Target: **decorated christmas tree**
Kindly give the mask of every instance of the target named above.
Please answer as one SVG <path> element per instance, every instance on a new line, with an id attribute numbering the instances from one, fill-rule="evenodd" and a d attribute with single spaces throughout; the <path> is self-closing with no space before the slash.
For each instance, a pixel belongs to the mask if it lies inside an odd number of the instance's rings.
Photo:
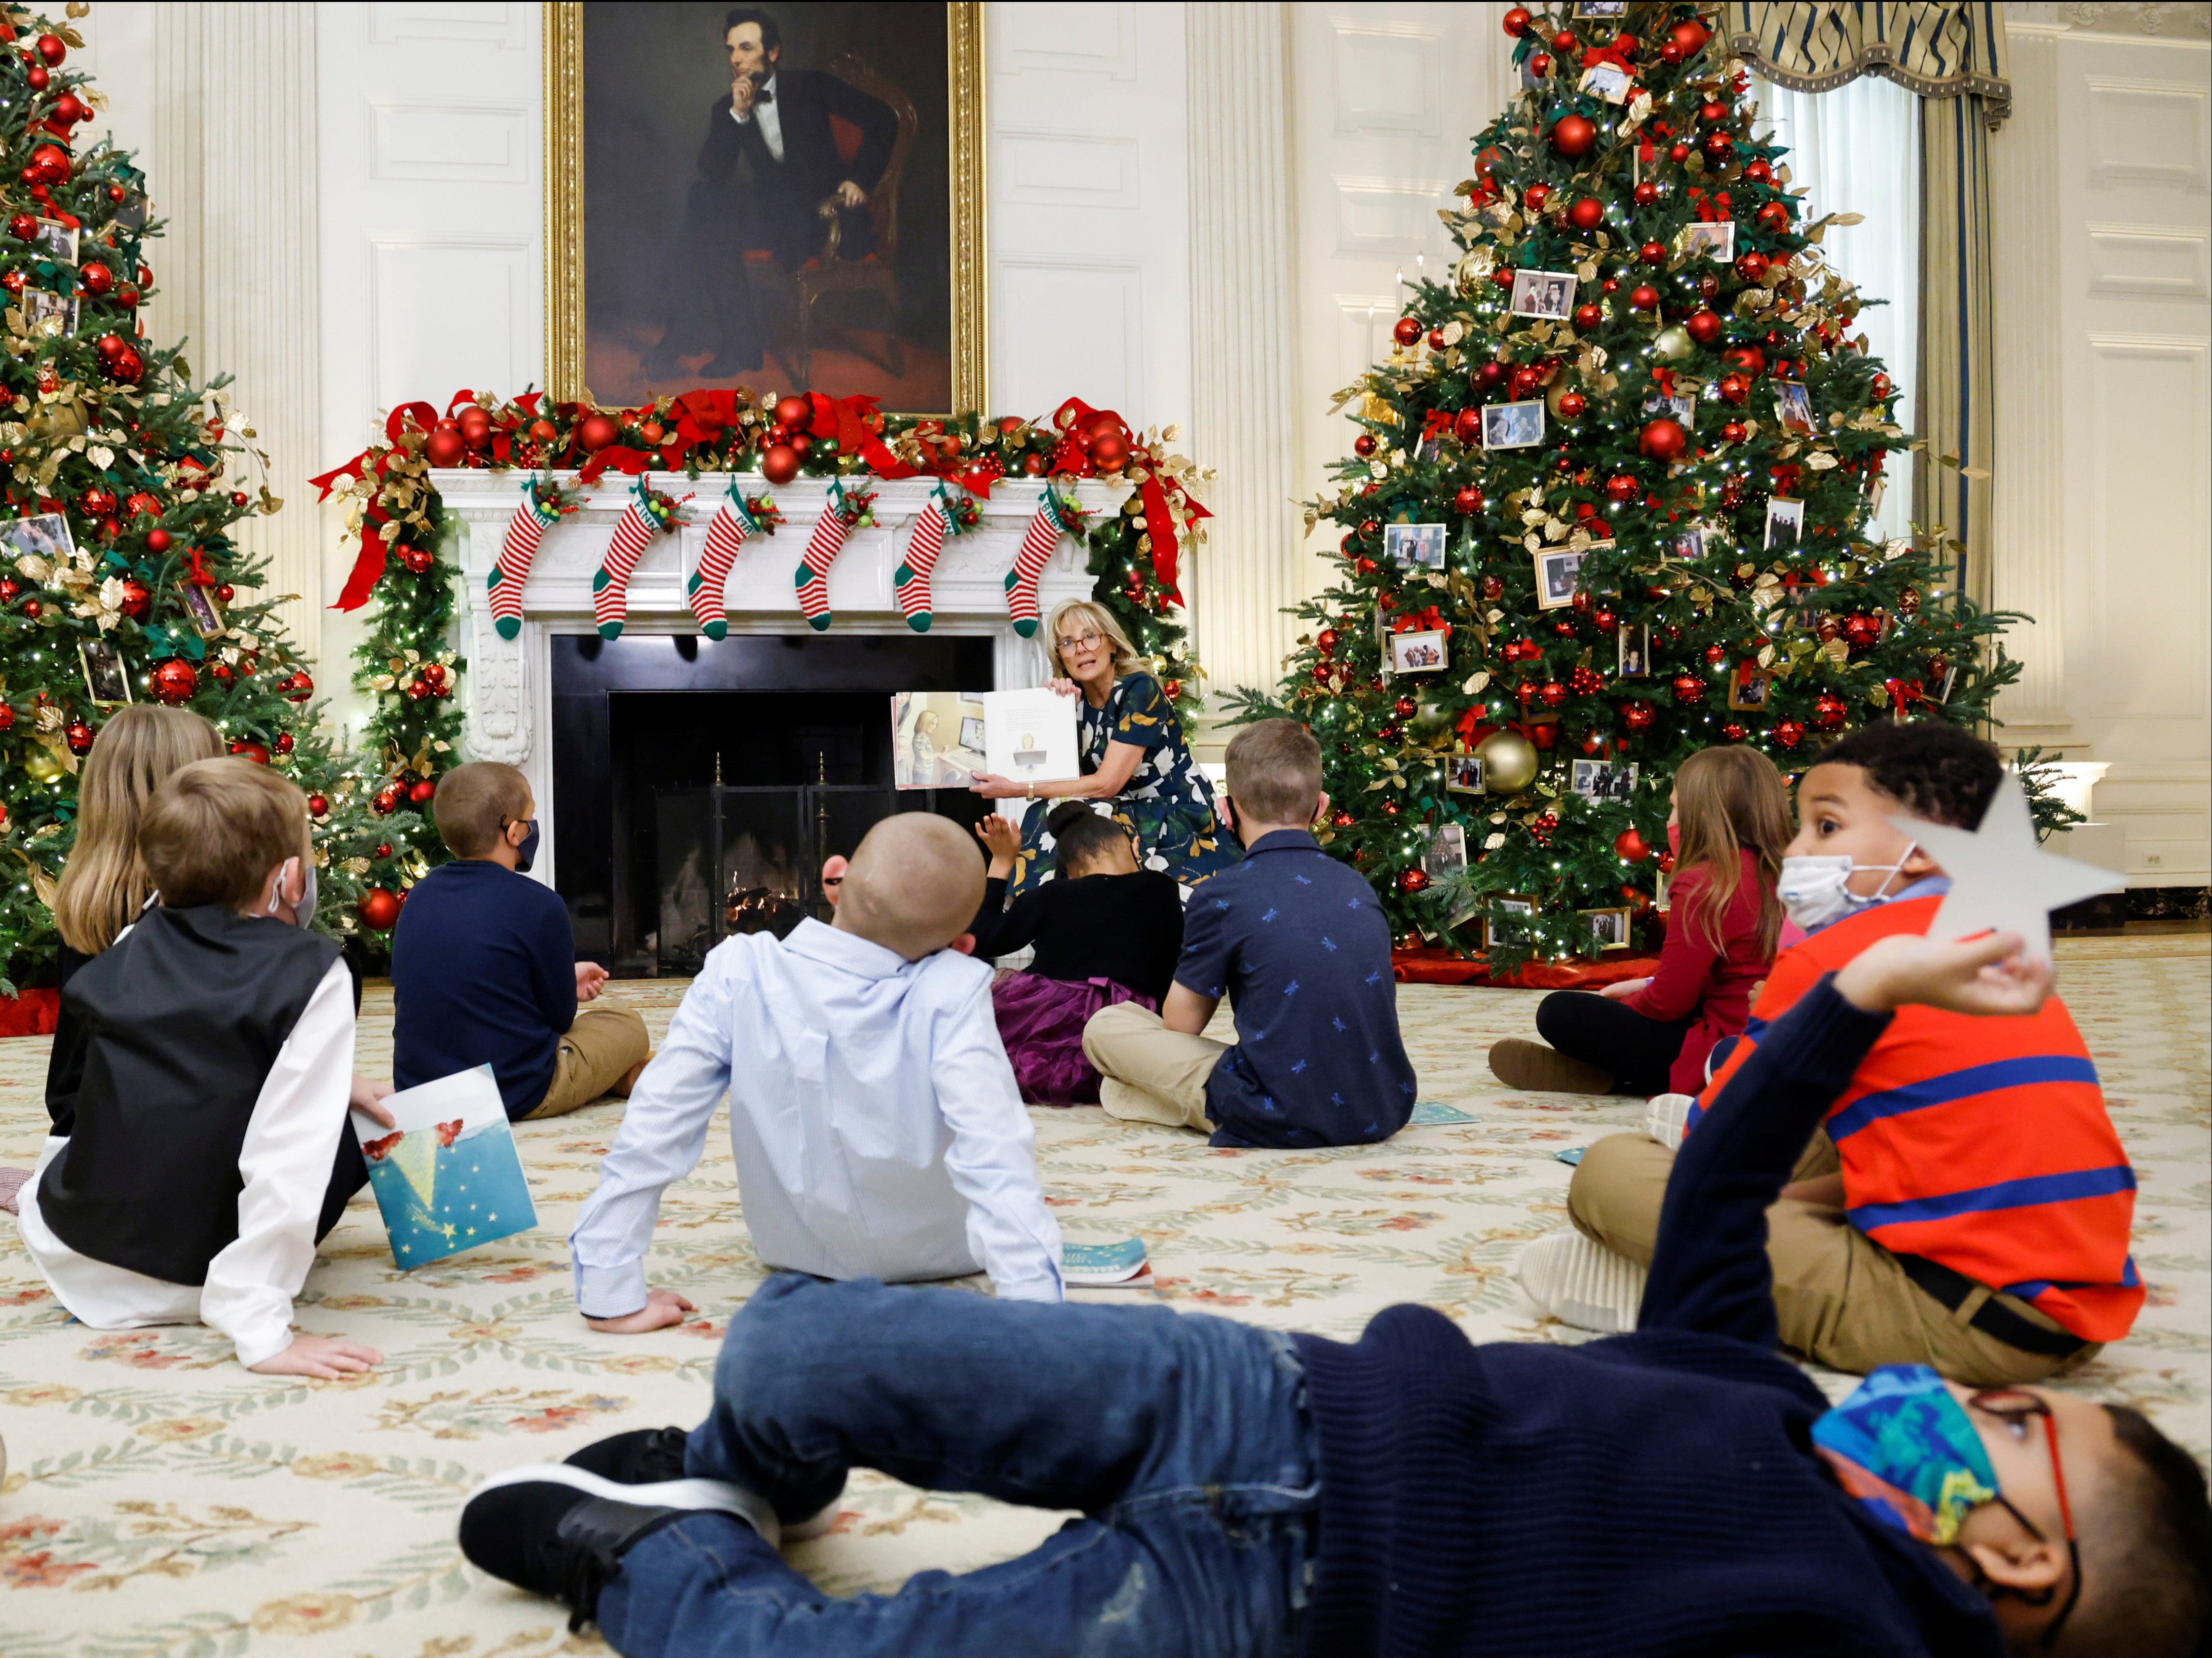
<path id="1" fill-rule="evenodd" d="M 145 177 L 111 145 L 73 139 L 105 101 L 70 65 L 81 39 L 68 25 L 11 8 L 0 14 L 0 281 L 5 294 L 4 409 L 0 416 L 0 847 L 12 874 L 0 884 L 0 994 L 41 981 L 58 944 L 49 903 L 74 837 L 77 772 L 106 717 L 122 703 L 149 700 L 193 709 L 217 725 L 234 752 L 283 769 L 312 796 L 321 895 L 320 926 L 348 932 L 376 833 L 361 808 L 362 780 L 349 774 L 316 724 L 315 687 L 273 612 L 284 596 L 262 592 L 263 563 L 243 553 L 232 535 L 240 520 L 282 504 L 252 478 L 261 463 L 219 380 L 196 385 L 179 345 L 156 346 L 141 335 L 138 310 L 155 293 Z"/>
<path id="2" fill-rule="evenodd" d="M 1341 528 L 1337 583 L 1296 613 L 1308 624 L 1278 696 L 1247 696 L 1243 715 L 1291 712 L 1323 740 L 1331 848 L 1363 870 L 1383 896 L 1401 939 L 1489 952 L 1493 969 L 1650 944 L 1673 772 L 1688 755 L 1714 743 L 1756 745 L 1789 772 L 1835 734 L 1874 719 L 1987 720 L 1992 695 L 2019 673 L 1994 642 L 2007 622 L 1954 591 L 1941 528 L 1884 544 L 1872 525 L 1893 456 L 1914 445 L 1894 416 L 1895 387 L 1853 325 L 1868 300 L 1823 258 L 1825 230 L 1856 216 L 1808 219 L 1787 166 L 1698 6 L 1644 2 L 1605 21 L 1508 10 L 1524 91 L 1474 143 L 1475 174 L 1443 217 L 1462 253 L 1445 280 L 1413 287 L 1389 355 L 1341 396 L 1361 431 L 1308 518 Z"/>

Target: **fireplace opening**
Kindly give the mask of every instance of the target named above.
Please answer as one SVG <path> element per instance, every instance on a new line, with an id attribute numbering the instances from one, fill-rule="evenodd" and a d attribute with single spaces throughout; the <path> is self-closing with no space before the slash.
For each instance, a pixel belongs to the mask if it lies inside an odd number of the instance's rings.
<path id="1" fill-rule="evenodd" d="M 888 699 L 894 689 L 977 689 L 991 685 L 991 641 L 975 639 L 636 639 L 556 636 L 554 644 L 556 883 L 572 911 L 580 954 L 602 961 L 618 977 L 696 975 L 708 951 L 733 932 L 787 932 L 805 916 L 830 916 L 818 874 L 827 856 L 850 853 L 871 825 L 896 811 L 928 810 L 973 824 L 989 805 L 964 790 L 895 791 Z"/>

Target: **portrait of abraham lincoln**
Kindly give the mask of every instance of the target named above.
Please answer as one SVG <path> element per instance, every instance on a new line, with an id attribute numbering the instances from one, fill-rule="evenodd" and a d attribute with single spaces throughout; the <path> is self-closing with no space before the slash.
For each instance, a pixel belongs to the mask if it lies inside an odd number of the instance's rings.
<path id="1" fill-rule="evenodd" d="M 981 295 L 956 295 L 955 113 L 949 83 L 963 7 L 921 3 L 583 4 L 570 14 L 578 20 L 582 210 L 581 381 L 600 402 L 630 404 L 695 387 L 733 386 L 878 396 L 888 410 L 948 411 L 961 392 L 955 308 Z"/>

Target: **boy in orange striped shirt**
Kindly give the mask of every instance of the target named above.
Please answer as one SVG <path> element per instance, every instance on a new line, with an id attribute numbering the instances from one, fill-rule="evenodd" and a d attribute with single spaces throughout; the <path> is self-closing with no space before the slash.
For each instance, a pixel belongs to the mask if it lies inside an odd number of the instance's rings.
<path id="1" fill-rule="evenodd" d="M 1917 1361 L 1962 1382 L 1997 1387 L 2070 1372 L 2129 1331 L 2145 1296 L 2128 1248 L 2136 1180 L 2104 1105 L 2094 1066 L 2070 1016 L 2055 996 L 2033 1017 L 1978 1020 L 1924 1007 L 1903 1011 L 1860 1066 L 1768 1218 L 1777 1311 L 1784 1343 L 1840 1370 Z M 1955 726 L 1921 722 L 1872 726 L 1826 750 L 1799 782 L 1800 831 L 1785 862 L 1782 896 L 1811 936 L 1778 959 L 1745 1035 L 1689 1113 L 1692 1126 L 1741 1066 L 1765 1030 L 1821 979 L 1885 935 L 1925 932 L 1949 884 L 1939 866 L 1888 821 L 1897 812 L 1966 828 L 1978 827 L 2003 774 L 1994 749 Z M 1578 1166 L 1569 1195 L 1570 1215 L 1581 1235 L 1633 1261 L 1649 1264 L 1674 1151 L 1647 1134 L 1601 1139 Z M 1640 1294 L 1640 1274 L 1621 1271 L 1614 1280 Z"/>

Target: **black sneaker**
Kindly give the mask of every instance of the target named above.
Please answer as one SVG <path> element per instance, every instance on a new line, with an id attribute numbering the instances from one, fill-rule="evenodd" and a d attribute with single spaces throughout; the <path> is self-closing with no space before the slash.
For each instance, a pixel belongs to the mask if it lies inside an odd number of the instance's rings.
<path id="1" fill-rule="evenodd" d="M 687 1431 L 678 1427 L 629 1430 L 592 1443 L 565 1459 L 565 1464 L 626 1486 L 684 1479 Z M 836 1497 L 815 1514 L 781 1524 L 783 1541 L 803 1541 L 818 1538 L 832 1529 L 839 1515 Z"/>
<path id="2" fill-rule="evenodd" d="M 774 1548 L 781 1540 L 775 1514 L 763 1500 L 740 1487 L 713 1481 L 690 1479 L 624 1485 L 566 1463 L 520 1467 L 488 1479 L 465 1502 L 459 1521 L 459 1540 L 465 1557 L 478 1569 L 525 1589 L 556 1600 L 569 1608 L 572 1632 L 595 1619 L 599 1593 L 618 1569 L 621 1557 L 644 1537 L 668 1524 L 701 1512 L 721 1512 L 756 1530 Z"/>
<path id="3" fill-rule="evenodd" d="M 684 1479 L 684 1461 L 688 1431 L 676 1427 L 629 1430 L 595 1442 L 563 1460 L 565 1463 L 622 1485 L 640 1485 Z"/>

